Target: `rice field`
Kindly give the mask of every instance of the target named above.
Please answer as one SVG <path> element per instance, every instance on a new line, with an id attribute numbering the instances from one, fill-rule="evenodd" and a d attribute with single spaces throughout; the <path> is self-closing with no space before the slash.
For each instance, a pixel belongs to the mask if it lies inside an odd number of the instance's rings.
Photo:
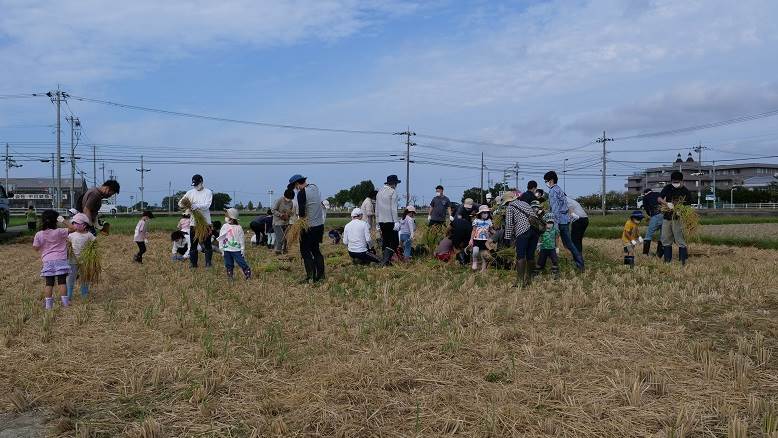
<path id="1" fill-rule="evenodd" d="M 778 223 L 761 223 L 759 224 L 734 224 L 712 225 L 707 225 L 702 228 L 702 233 L 704 236 L 721 237 L 764 239 L 778 240 Z"/>
<path id="2" fill-rule="evenodd" d="M 616 240 L 586 240 L 587 273 L 575 276 L 563 250 L 562 278 L 555 282 L 545 275 L 523 290 L 513 289 L 511 272 L 493 271 L 483 275 L 425 259 L 387 269 L 352 266 L 343 248 L 325 244 L 329 280 L 315 287 L 295 284 L 303 275 L 301 263 L 293 258 L 279 259 L 263 248 L 249 248 L 247 255 L 256 275 L 252 281 L 228 283 L 218 255 L 213 270 L 190 271 L 186 265 L 170 262 L 167 233 L 153 233 L 143 266 L 131 263 L 135 247 L 127 236 L 100 237 L 104 271 L 99 286 L 86 301 L 76 298 L 72 307 L 45 314 L 41 307 L 42 281 L 37 277 L 40 263 L 29 242 L 0 246 L 0 433 L 5 421 L 24 413 L 42 420 L 48 436 L 152 437 L 173 436 L 554 436 L 623 437 L 772 436 L 778 429 L 777 287 L 778 250 L 694 245 L 688 267 L 665 265 L 653 258 L 639 257 L 634 271 L 621 265 L 621 243 Z"/>

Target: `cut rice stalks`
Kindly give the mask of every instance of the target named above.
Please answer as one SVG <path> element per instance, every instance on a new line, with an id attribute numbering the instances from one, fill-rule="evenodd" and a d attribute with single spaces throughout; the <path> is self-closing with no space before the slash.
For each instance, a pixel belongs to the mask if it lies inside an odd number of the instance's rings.
<path id="1" fill-rule="evenodd" d="M 438 244 L 446 237 L 446 228 L 442 225 L 433 225 L 427 226 L 422 236 L 421 241 L 423 245 L 427 250 L 427 254 L 433 256 Z"/>
<path id="2" fill-rule="evenodd" d="M 678 218 L 681 222 L 685 240 L 692 242 L 700 242 L 700 219 L 698 213 L 692 206 L 684 204 L 684 199 L 680 199 L 678 202 L 674 204 L 673 209 L 669 209 L 666 205 L 662 205 L 660 209 L 664 214 L 672 211 L 674 216 Z"/>
<path id="3" fill-rule="evenodd" d="M 78 258 L 78 273 L 81 280 L 87 283 L 94 284 L 99 283 L 99 280 L 102 269 L 101 261 L 101 257 L 97 240 L 92 240 L 84 246 Z"/>
<path id="4" fill-rule="evenodd" d="M 203 214 L 200 210 L 194 209 L 193 210 L 191 200 L 185 197 L 180 200 L 179 205 L 184 209 L 190 211 L 192 220 L 194 224 L 194 239 L 200 242 L 206 241 L 210 236 L 211 231 L 207 222 Z"/>
<path id="5" fill-rule="evenodd" d="M 300 241 L 300 237 L 303 232 L 309 230 L 309 225 L 307 217 L 302 217 L 288 227 L 285 238 L 287 242 L 287 246 L 291 248 Z"/>

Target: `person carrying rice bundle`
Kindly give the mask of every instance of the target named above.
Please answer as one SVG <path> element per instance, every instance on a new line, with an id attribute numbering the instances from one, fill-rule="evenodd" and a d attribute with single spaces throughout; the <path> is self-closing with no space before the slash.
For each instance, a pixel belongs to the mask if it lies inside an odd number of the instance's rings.
<path id="1" fill-rule="evenodd" d="M 320 192 L 317 185 L 307 183 L 307 178 L 299 174 L 295 174 L 289 180 L 288 188 L 297 190 L 298 215 L 300 219 L 294 226 L 299 227 L 299 241 L 300 251 L 307 277 L 300 283 L 317 282 L 325 280 L 325 261 L 320 249 L 320 245 L 323 239 L 324 231 L 324 215 Z"/>
<path id="2" fill-rule="evenodd" d="M 179 207 L 190 210 L 191 215 L 189 235 L 190 239 L 190 266 L 197 269 L 199 256 L 198 251 L 198 244 L 202 244 L 205 255 L 205 267 L 209 269 L 212 265 L 213 248 L 211 236 L 212 225 L 210 211 L 213 196 L 212 191 L 204 186 L 204 180 L 201 175 L 195 174 L 192 178 L 192 184 L 193 188 L 186 192 L 186 193 L 179 202 Z M 202 228 L 206 228 L 206 233 L 202 233 Z"/>
<path id="3" fill-rule="evenodd" d="M 103 200 L 120 193 L 120 184 L 115 180 L 107 180 L 99 187 L 94 187 L 86 191 L 76 202 L 76 208 L 77 212 L 84 213 L 89 221 L 87 228 L 94 235 L 96 235 L 98 228 L 107 233 L 109 229 L 108 224 L 102 225 L 98 222 L 98 214 L 102 204 Z"/>
<path id="4" fill-rule="evenodd" d="M 675 210 L 676 206 L 685 205 L 690 205 L 691 195 L 690 191 L 683 185 L 683 173 L 679 171 L 673 171 L 671 174 L 671 184 L 665 186 L 660 193 L 658 200 L 663 212 L 663 220 L 661 232 L 662 249 L 665 263 L 670 263 L 672 260 L 672 245 L 675 243 L 678 247 L 678 256 L 682 265 L 685 265 L 688 255 L 688 249 L 686 243 L 682 221 L 678 214 Z"/>
<path id="5" fill-rule="evenodd" d="M 74 232 L 68 235 L 68 239 L 72 249 L 72 257 L 69 257 L 70 273 L 66 280 L 66 286 L 68 299 L 72 300 L 75 286 L 77 278 L 81 280 L 80 288 L 81 298 L 87 298 L 90 284 L 78 275 L 78 259 L 81 255 L 82 251 L 88 243 L 97 238 L 87 230 L 88 219 L 84 213 L 78 213 L 72 218 L 71 223 L 75 228 Z"/>

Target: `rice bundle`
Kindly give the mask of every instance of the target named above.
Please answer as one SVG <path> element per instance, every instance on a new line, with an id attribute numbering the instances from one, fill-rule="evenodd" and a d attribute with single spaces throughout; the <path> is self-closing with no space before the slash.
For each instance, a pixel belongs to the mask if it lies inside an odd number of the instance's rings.
<path id="1" fill-rule="evenodd" d="M 309 229 L 309 225 L 307 217 L 301 217 L 294 223 L 290 225 L 287 229 L 285 237 L 288 246 L 291 247 L 296 243 L 298 243 L 301 235 L 303 231 L 307 231 Z"/>
<path id="2" fill-rule="evenodd" d="M 670 209 L 665 205 L 661 205 L 660 210 L 664 213 L 672 212 L 674 216 L 680 220 L 683 228 L 684 238 L 689 241 L 695 242 L 699 242 L 700 238 L 700 220 L 697 211 L 692 207 L 683 203 L 685 199 L 681 199 L 676 203 L 674 204 L 672 209 Z"/>
<path id="3" fill-rule="evenodd" d="M 439 242 L 445 238 L 446 232 L 444 225 L 433 225 L 427 227 L 422 235 L 421 241 L 423 245 L 427 250 L 427 254 L 433 255 L 436 249 Z"/>
<path id="4" fill-rule="evenodd" d="M 194 222 L 194 239 L 199 242 L 203 242 L 210 238 L 210 232 L 208 224 L 204 216 L 200 210 L 193 209 L 191 200 L 185 197 L 180 200 L 180 206 L 186 210 L 191 211 L 191 217 Z"/>
<path id="5" fill-rule="evenodd" d="M 92 240 L 84 246 L 78 258 L 78 269 L 79 277 L 85 282 L 93 284 L 98 284 L 100 275 L 102 269 L 101 258 L 98 245 L 97 240 Z"/>

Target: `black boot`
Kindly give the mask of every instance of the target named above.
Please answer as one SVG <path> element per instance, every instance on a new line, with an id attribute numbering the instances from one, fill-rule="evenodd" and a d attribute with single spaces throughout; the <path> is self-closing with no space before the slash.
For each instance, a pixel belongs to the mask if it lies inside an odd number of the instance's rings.
<path id="1" fill-rule="evenodd" d="M 672 260 L 672 246 L 667 246 L 662 249 L 665 264 L 666 263 L 670 263 Z"/>
<path id="2" fill-rule="evenodd" d="M 559 276 L 560 272 L 559 267 L 557 264 L 556 266 L 552 265 L 551 269 L 552 275 L 554 279 L 559 279 L 560 275 Z"/>
<path id="3" fill-rule="evenodd" d="M 536 268 L 536 266 L 535 259 L 530 259 L 528 260 L 527 261 L 526 273 L 527 281 L 527 285 L 531 284 L 532 279 L 534 275 Z"/>
<path id="4" fill-rule="evenodd" d="M 630 256 L 626 255 L 623 258 L 623 265 L 625 265 L 629 266 L 630 264 Z"/>
<path id="5" fill-rule="evenodd" d="M 525 287 L 525 279 L 527 276 L 527 259 L 521 259 L 516 262 L 516 267 L 517 275 L 516 280 L 513 287 Z"/>
<path id="6" fill-rule="evenodd" d="M 650 254 L 651 240 L 644 240 L 643 245 L 643 253 L 644 255 L 648 255 Z"/>
<path id="7" fill-rule="evenodd" d="M 656 255 L 658 258 L 662 258 L 663 256 L 663 246 L 661 241 L 658 241 L 657 244 Z"/>
<path id="8" fill-rule="evenodd" d="M 679 247 L 679 260 L 681 261 L 682 265 L 685 265 L 688 258 L 688 248 L 686 247 Z"/>
<path id="9" fill-rule="evenodd" d="M 381 266 L 391 266 L 391 259 L 395 252 L 388 248 L 384 248 L 383 257 L 381 264 Z"/>
<path id="10" fill-rule="evenodd" d="M 628 256 L 628 263 L 631 269 L 634 268 L 635 264 L 635 256 Z"/>

